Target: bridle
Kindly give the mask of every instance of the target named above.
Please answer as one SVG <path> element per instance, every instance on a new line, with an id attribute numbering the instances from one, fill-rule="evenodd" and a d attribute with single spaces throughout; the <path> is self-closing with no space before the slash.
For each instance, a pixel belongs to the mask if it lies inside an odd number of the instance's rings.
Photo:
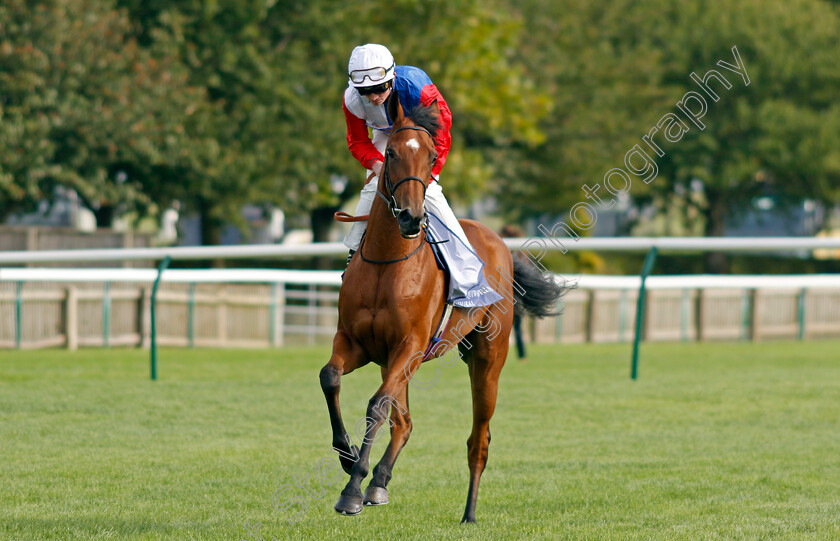
<path id="1" fill-rule="evenodd" d="M 396 184 L 392 183 L 389 171 L 389 160 L 386 152 L 384 167 L 383 167 L 388 195 L 383 194 L 377 187 L 377 195 L 384 200 L 395 219 L 403 209 L 399 208 L 395 196 L 396 190 L 404 183 L 410 181 L 415 181 L 420 182 L 423 187 L 423 194 L 424 200 L 427 186 L 427 181 L 415 176 L 408 176 L 401 179 Z M 423 132 L 432 137 L 430 133 L 427 129 L 417 126 L 405 126 L 395 130 L 391 133 L 391 137 L 398 132 L 405 130 L 411 130 Z"/>
<path id="2" fill-rule="evenodd" d="M 425 200 L 427 182 L 420 178 L 415 176 L 408 176 L 401 179 L 395 184 L 391 181 L 389 170 L 389 159 L 386 152 L 384 167 L 383 165 L 386 187 L 388 191 L 387 196 L 380 191 L 378 187 L 376 192 L 379 197 L 386 203 L 394 218 L 404 209 L 399 208 L 395 198 L 395 191 L 404 183 L 410 181 L 415 181 L 420 182 L 423 187 L 423 199 Z M 430 242 L 426 236 L 424 230 L 424 237 L 416 249 L 404 256 L 396 259 L 388 260 L 371 260 L 365 257 L 362 252 L 362 248 L 364 244 L 365 237 L 363 237 L 360 243 L 359 252 L 360 257 L 366 262 L 376 264 L 388 264 L 406 260 L 420 251 L 427 242 Z M 391 136 L 403 130 L 411 130 L 423 132 L 433 139 L 430 132 L 426 129 L 418 126 L 403 126 L 391 132 Z M 426 220 L 428 224 L 428 216 Z"/>

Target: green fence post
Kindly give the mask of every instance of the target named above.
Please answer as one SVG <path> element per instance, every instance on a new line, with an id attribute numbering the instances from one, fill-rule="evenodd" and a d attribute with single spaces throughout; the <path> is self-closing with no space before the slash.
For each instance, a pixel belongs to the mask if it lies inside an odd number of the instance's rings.
<path id="1" fill-rule="evenodd" d="M 166 256 L 159 267 L 157 276 L 153 285 L 152 293 L 150 302 L 151 320 L 151 345 L 150 362 L 151 380 L 155 381 L 157 378 L 157 352 L 156 329 L 156 299 L 158 287 L 163 273 L 169 265 L 171 260 L 171 256 Z"/>
<path id="2" fill-rule="evenodd" d="M 22 296 L 23 282 L 19 280 L 16 284 L 15 313 L 15 319 L 16 323 L 15 332 L 15 345 L 16 349 L 21 349 L 22 333 L 22 308 L 23 300 Z"/>
<path id="3" fill-rule="evenodd" d="M 650 250 L 645 260 L 641 275 L 641 283 L 638 298 L 636 322 L 631 371 L 631 379 L 637 380 L 638 368 L 639 344 L 641 338 L 644 315 L 645 299 L 645 291 L 646 279 L 653 267 L 657 254 L 657 249 L 654 245 Z"/>

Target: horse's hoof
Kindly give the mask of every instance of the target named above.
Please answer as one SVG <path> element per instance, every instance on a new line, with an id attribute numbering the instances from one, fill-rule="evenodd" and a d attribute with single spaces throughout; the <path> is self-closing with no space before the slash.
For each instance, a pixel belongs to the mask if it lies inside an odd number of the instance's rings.
<path id="1" fill-rule="evenodd" d="M 364 505 L 373 506 L 385 505 L 389 503 L 388 492 L 386 488 L 372 485 L 368 485 L 364 497 Z"/>
<path id="2" fill-rule="evenodd" d="M 361 496 L 351 495 L 346 495 L 342 494 L 335 506 L 336 512 L 343 515 L 356 515 L 362 512 L 363 508 L 363 501 Z"/>

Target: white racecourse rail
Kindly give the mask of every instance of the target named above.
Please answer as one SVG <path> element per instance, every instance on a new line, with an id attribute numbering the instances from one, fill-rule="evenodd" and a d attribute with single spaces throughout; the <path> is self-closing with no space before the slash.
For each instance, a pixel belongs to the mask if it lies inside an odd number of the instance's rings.
<path id="1" fill-rule="evenodd" d="M 80 250 L 14 251 L 0 252 L 0 265 L 50 262 L 159 260 L 165 257 L 182 260 L 254 258 L 295 258 L 346 254 L 346 247 L 340 243 L 312 243 L 301 245 L 252 245 Z M 624 238 L 583 238 L 566 246 L 570 250 L 643 252 L 655 247 L 661 252 L 703 252 L 708 251 L 759 252 L 806 251 L 817 249 L 840 249 L 840 238 L 784 237 L 707 238 L 689 237 L 628 237 Z M 840 275 L 774 275 L 742 276 L 691 275 L 687 276 L 650 276 L 646 287 L 653 289 L 711 288 L 835 288 L 840 284 Z M 277 283 L 340 286 L 340 271 L 310 271 L 243 269 L 213 269 L 209 270 L 166 270 L 161 277 L 162 282 L 198 283 Z M 159 273 L 153 269 L 104 269 L 0 268 L 0 281 L 135 282 L 153 282 Z M 580 289 L 638 289 L 642 280 L 639 276 L 557 276 Z M 549 238 L 529 238 L 504 239 L 512 250 L 538 243 L 547 250 L 560 250 Z"/>
<path id="2" fill-rule="evenodd" d="M 684 275 L 668 276 L 654 275 L 647 278 L 646 287 L 653 290 L 682 289 L 840 289 L 840 275 L 830 274 L 811 275 Z M 162 273 L 160 281 L 170 283 L 248 283 L 341 286 L 341 271 L 245 269 L 211 269 L 187 270 L 169 269 Z M 0 268 L 0 282 L 69 282 L 78 283 L 93 282 L 97 283 L 116 282 L 151 283 L 155 281 L 158 271 L 154 269 L 134 269 L 112 268 L 88 269 L 60 268 Z M 642 279 L 638 276 L 555 274 L 556 279 L 568 287 L 595 290 L 638 290 Z"/>
<path id="3" fill-rule="evenodd" d="M 335 331 L 335 305 L 341 272 L 257 269 L 174 270 L 163 271 L 160 282 L 171 285 L 163 290 L 160 326 L 168 332 L 161 343 L 172 345 L 243 346 L 277 346 L 285 343 L 327 341 Z M 840 332 L 840 275 L 652 276 L 647 279 L 646 286 L 651 291 L 644 338 L 654 340 L 758 339 L 763 338 L 837 336 Z M 41 347 L 51 345 L 107 345 L 148 343 L 148 286 L 159 276 L 156 269 L 108 268 L 97 269 L 0 267 L 0 347 Z M 557 275 L 572 290 L 562 299 L 563 316 L 526 325 L 532 340 L 546 342 L 627 341 L 634 322 L 633 304 L 641 283 L 640 276 Z M 132 249 L 0 252 L 0 266 L 44 262 L 158 260 L 168 256 L 174 259 L 283 258 L 347 254 L 345 247 L 337 242 L 294 246 L 274 245 Z M 817 249 L 840 250 L 840 239 L 786 238 L 589 238 L 566 244 L 569 250 L 620 251 L 646 251 L 655 246 L 661 252 L 711 251 L 752 252 L 807 251 Z M 512 250 L 527 245 L 534 257 L 534 246 L 547 250 L 559 248 L 548 239 L 505 239 Z M 67 318 L 77 322 L 71 333 Z"/>
<path id="4" fill-rule="evenodd" d="M 253 258 L 288 258 L 322 256 L 346 254 L 346 247 L 340 243 L 314 243 L 302 245 L 256 245 L 113 249 L 79 250 L 11 251 L 0 252 L 0 265 L 47 262 L 152 260 L 160 260 L 167 256 L 178 260 Z M 687 237 L 628 237 L 624 238 L 582 238 L 575 242 L 567 242 L 563 249 L 574 250 L 645 252 L 656 246 L 660 252 L 679 251 L 779 252 L 784 251 L 805 251 L 819 249 L 840 249 L 840 238 L 784 237 L 731 237 L 709 238 Z M 531 238 L 504 239 L 513 250 L 539 243 L 545 250 L 561 250 L 560 246 L 547 238 L 535 237 Z"/>

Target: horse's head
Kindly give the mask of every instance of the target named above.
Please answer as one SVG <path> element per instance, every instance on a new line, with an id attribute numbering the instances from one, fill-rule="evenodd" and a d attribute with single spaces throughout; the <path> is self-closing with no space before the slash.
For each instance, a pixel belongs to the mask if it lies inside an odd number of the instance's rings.
<path id="1" fill-rule="evenodd" d="M 384 179 L 380 179 L 380 190 L 388 193 L 391 209 L 398 221 L 401 235 L 405 238 L 416 238 L 425 219 L 424 201 L 426 187 L 431 177 L 432 168 L 437 158 L 434 142 L 435 135 L 439 127 L 438 121 L 439 109 L 436 102 L 429 107 L 417 106 L 406 116 L 400 103 L 395 89 L 389 99 L 388 109 L 393 125 L 387 148 L 385 152 Z"/>

